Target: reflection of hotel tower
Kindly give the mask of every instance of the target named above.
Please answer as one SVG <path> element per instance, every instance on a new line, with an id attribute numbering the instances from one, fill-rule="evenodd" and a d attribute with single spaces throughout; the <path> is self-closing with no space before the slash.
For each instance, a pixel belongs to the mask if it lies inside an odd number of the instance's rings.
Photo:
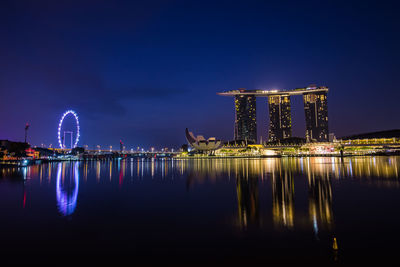
<path id="1" fill-rule="evenodd" d="M 258 181 L 258 177 L 254 177 L 250 176 L 245 177 L 239 174 L 238 174 L 236 182 L 237 195 L 238 207 L 238 215 L 239 225 L 244 228 L 247 228 L 248 225 L 259 225 L 259 196 Z"/>
<path id="2" fill-rule="evenodd" d="M 284 226 L 290 228 L 292 228 L 294 224 L 294 183 L 292 175 L 286 172 L 283 176 L 273 176 L 271 180 L 272 184 L 272 207 L 273 221 L 276 226 Z"/>
<path id="3" fill-rule="evenodd" d="M 306 124 L 306 136 L 307 140 L 328 141 L 328 120 L 327 93 L 329 89 L 325 87 L 308 86 L 310 87 L 284 91 L 272 90 L 248 90 L 242 89 L 229 91 L 218 93 L 219 95 L 235 97 L 235 125 L 234 136 L 235 140 L 250 140 L 257 142 L 256 111 L 256 97 L 268 97 L 269 107 L 269 115 L 270 119 L 268 135 L 269 135 L 269 141 L 275 141 L 291 137 L 292 132 L 291 127 L 291 111 L 290 96 L 295 95 L 303 95 Z"/>
<path id="4" fill-rule="evenodd" d="M 315 233 L 318 233 L 319 229 L 330 230 L 332 229 L 333 223 L 332 198 L 331 182 L 329 177 L 319 177 L 309 176 L 308 180 L 309 196 L 309 213 L 310 219 L 313 225 Z"/>

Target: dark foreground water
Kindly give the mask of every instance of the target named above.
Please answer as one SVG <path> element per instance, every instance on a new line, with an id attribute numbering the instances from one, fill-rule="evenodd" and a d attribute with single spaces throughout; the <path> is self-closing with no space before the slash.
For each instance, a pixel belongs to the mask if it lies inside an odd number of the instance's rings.
<path id="1" fill-rule="evenodd" d="M 181 265 L 253 265 L 302 264 L 323 266 L 330 265 L 375 263 L 384 265 L 397 265 L 400 246 L 400 184 L 399 179 L 400 157 L 362 157 L 341 159 L 337 158 L 230 159 L 178 160 L 147 160 L 135 159 L 103 161 L 54 163 L 15 169 L 0 169 L 0 263 L 9 263 L 88 264 L 126 262 L 130 265 L 173 263 Z M 333 243 L 336 237 L 337 250 Z"/>

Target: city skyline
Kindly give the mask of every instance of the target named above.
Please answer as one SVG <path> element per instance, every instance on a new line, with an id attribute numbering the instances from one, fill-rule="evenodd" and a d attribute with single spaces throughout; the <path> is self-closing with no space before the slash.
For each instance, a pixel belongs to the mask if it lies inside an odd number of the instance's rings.
<path id="1" fill-rule="evenodd" d="M 148 266 L 168 264 L 187 266 L 322 266 L 389 265 L 397 261 L 400 217 L 395 211 L 400 209 L 400 125 L 399 109 L 400 59 L 400 2 L 390 1 L 250 0 L 246 1 L 226 0 L 78 0 L 61 1 L 39 0 L 2 0 L 0 5 L 0 203 L 2 238 L 1 257 L 3 264 L 46 265 L 61 261 L 69 265 L 107 264 L 115 266 L 131 261 Z"/>
<path id="2" fill-rule="evenodd" d="M 146 3 L 124 2 L 115 3 L 84 1 L 78 3 L 3 1 L 0 31 L 4 34 L 1 49 L 0 97 L 3 101 L 0 107 L 0 138 L 23 142 L 25 124 L 30 123 L 28 140 L 32 145 L 57 144 L 57 124 L 63 112 L 71 108 L 79 114 L 82 134 L 79 144 L 92 147 L 97 145 L 118 147 L 121 138 L 128 147 L 178 147 L 186 142 L 184 131 L 186 127 L 198 133 L 224 140 L 232 140 L 234 119 L 231 100 L 218 97 L 214 93 L 232 88 L 262 88 L 268 90 L 290 88 L 312 84 L 326 85 L 333 90 L 329 95 L 329 130 L 339 137 L 354 134 L 399 128 L 397 100 L 399 96 L 397 85 L 400 81 L 396 74 L 399 60 L 397 29 L 400 24 L 395 12 L 396 4 L 385 5 L 371 1 L 354 6 L 346 2 L 322 3 L 316 1 L 275 3 L 254 0 L 249 4 L 219 2 L 187 3 L 178 1 L 169 3 L 154 1 Z M 303 100 L 291 98 L 292 136 L 305 137 L 306 129 Z M 258 121 L 269 122 L 268 106 L 256 99 Z M 268 123 L 257 123 L 257 139 L 268 140 Z M 310 14 L 311 18 L 297 14 Z"/>

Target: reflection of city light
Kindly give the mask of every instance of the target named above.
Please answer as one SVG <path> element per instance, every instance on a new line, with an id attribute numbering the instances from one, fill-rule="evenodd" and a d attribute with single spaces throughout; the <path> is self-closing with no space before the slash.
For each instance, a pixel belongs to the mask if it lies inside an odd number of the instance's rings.
<path id="1" fill-rule="evenodd" d="M 27 179 L 27 168 L 29 167 L 24 167 L 22 169 L 24 181 L 25 180 Z"/>
<path id="2" fill-rule="evenodd" d="M 100 179 L 100 161 L 97 161 L 96 168 L 96 178 L 98 182 Z"/>
<path id="3" fill-rule="evenodd" d="M 318 224 L 316 218 L 316 217 L 314 214 L 312 218 L 313 218 L 313 225 L 314 231 L 317 235 L 318 233 Z"/>
<path id="4" fill-rule="evenodd" d="M 71 175 L 69 181 L 62 178 L 62 163 L 58 164 L 57 176 L 56 185 L 56 191 L 58 207 L 60 212 L 65 216 L 71 215 L 75 210 L 77 202 L 78 193 L 79 187 L 79 178 L 78 161 L 74 165 L 74 171 Z M 74 186 L 71 194 L 62 188 L 63 184 L 65 184 L 72 181 Z"/>
<path id="5" fill-rule="evenodd" d="M 109 179 L 111 182 L 112 178 L 112 160 L 110 160 L 109 167 Z"/>
<path id="6" fill-rule="evenodd" d="M 289 174 L 288 176 L 285 171 L 285 175 L 280 177 L 276 179 L 271 179 L 272 185 L 273 205 L 272 207 L 273 219 L 276 226 L 282 225 L 289 228 L 292 228 L 294 224 L 294 182 L 293 177 Z"/>

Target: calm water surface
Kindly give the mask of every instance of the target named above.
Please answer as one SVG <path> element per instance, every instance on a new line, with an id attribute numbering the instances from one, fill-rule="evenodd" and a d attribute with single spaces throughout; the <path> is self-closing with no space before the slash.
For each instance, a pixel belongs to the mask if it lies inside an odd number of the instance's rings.
<path id="1" fill-rule="evenodd" d="M 0 237 L 1 243 L 0 258 L 2 263 L 78 263 L 121 262 L 154 264 L 159 262 L 189 265 L 219 265 L 223 264 L 246 265 L 306 264 L 311 265 L 336 265 L 361 263 L 396 264 L 400 241 L 400 184 L 399 179 L 400 157 L 359 157 L 353 158 L 302 158 L 172 160 L 129 159 L 123 160 L 56 163 L 39 165 L 16 169 L 0 169 Z M 337 249 L 333 246 L 336 237 Z"/>

